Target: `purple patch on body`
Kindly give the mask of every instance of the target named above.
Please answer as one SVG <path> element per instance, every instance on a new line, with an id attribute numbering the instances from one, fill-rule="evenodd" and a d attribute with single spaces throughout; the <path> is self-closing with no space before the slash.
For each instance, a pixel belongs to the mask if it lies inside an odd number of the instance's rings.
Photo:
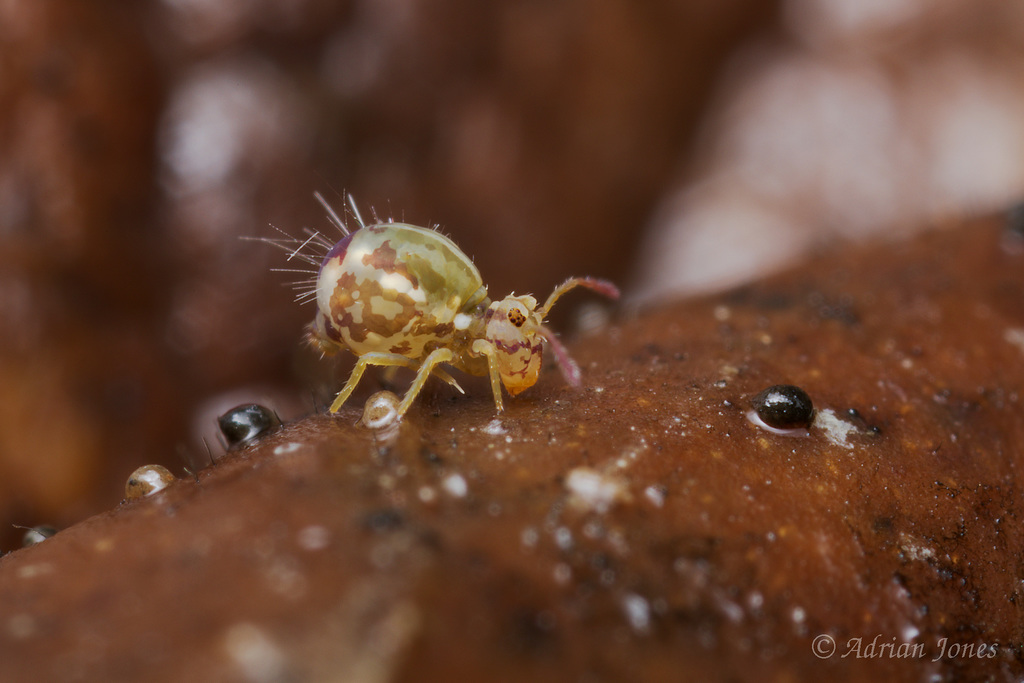
<path id="1" fill-rule="evenodd" d="M 336 257 L 339 259 L 339 262 L 344 260 L 349 245 L 353 237 L 357 233 L 353 233 L 346 236 L 332 247 L 323 258 L 320 268 L 322 270 L 325 265 L 332 259 Z"/>

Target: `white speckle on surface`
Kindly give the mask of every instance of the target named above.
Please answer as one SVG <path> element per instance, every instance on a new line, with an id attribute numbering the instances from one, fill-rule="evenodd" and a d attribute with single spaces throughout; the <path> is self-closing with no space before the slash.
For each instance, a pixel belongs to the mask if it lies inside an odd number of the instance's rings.
<path id="1" fill-rule="evenodd" d="M 555 530 L 554 539 L 557 546 L 563 551 L 568 550 L 573 546 L 573 540 L 571 530 L 563 526 Z"/>
<path id="2" fill-rule="evenodd" d="M 458 498 L 466 497 L 468 490 L 468 485 L 465 479 L 461 474 L 454 473 L 445 477 L 442 482 L 442 486 L 448 494 Z"/>
<path id="3" fill-rule="evenodd" d="M 601 513 L 606 512 L 614 503 L 630 499 L 628 489 L 624 482 L 616 477 L 605 475 L 591 468 L 579 467 L 570 471 L 566 477 L 565 484 L 570 493 L 569 503 L 576 507 Z"/>
<path id="4" fill-rule="evenodd" d="M 744 612 L 741 606 L 736 603 L 719 595 L 717 602 L 719 608 L 723 615 L 730 621 L 734 623 L 741 623 L 744 617 Z"/>
<path id="5" fill-rule="evenodd" d="M 280 455 L 292 453 L 302 448 L 302 444 L 297 442 L 291 442 L 293 443 L 283 444 L 275 447 L 273 451 L 273 455 Z"/>
<path id="6" fill-rule="evenodd" d="M 520 537 L 522 545 L 530 548 L 535 547 L 539 539 L 539 534 L 536 528 L 532 527 L 527 527 L 522 530 Z"/>
<path id="7" fill-rule="evenodd" d="M 18 578 L 29 579 L 48 574 L 53 573 L 53 565 L 46 563 L 41 564 L 29 565 L 18 568 L 17 573 Z"/>
<path id="8" fill-rule="evenodd" d="M 224 638 L 224 647 L 229 657 L 237 665 L 245 679 L 254 683 L 268 683 L 279 680 L 285 675 L 285 658 L 281 650 L 263 630 L 248 621 L 233 624 L 227 631 Z"/>
<path id="9" fill-rule="evenodd" d="M 728 306 L 723 305 L 719 305 L 714 308 L 713 314 L 716 321 L 720 322 L 724 322 L 728 320 L 731 316 L 731 311 Z"/>
<path id="10" fill-rule="evenodd" d="M 570 566 L 565 563 L 558 563 L 554 568 L 553 575 L 556 582 L 561 585 L 567 584 L 572 579 L 572 571 Z"/>
<path id="11" fill-rule="evenodd" d="M 644 495 L 654 506 L 659 508 L 663 507 L 665 500 L 665 492 L 663 488 L 655 485 L 650 485 L 644 489 Z"/>
<path id="12" fill-rule="evenodd" d="M 815 412 L 815 417 L 812 426 L 821 430 L 827 439 L 832 443 L 847 449 L 852 449 L 853 445 L 849 443 L 848 438 L 851 433 L 857 433 L 857 428 L 852 424 L 839 419 L 831 409 L 823 409 Z"/>
<path id="13" fill-rule="evenodd" d="M 326 527 L 319 525 L 311 525 L 305 527 L 298 532 L 298 543 L 301 548 L 308 551 L 317 551 L 326 548 L 330 540 L 330 532 Z"/>
<path id="14" fill-rule="evenodd" d="M 488 423 L 481 431 L 487 434 L 496 436 L 501 435 L 505 435 L 507 431 L 499 419 L 495 418 Z"/>
<path id="15" fill-rule="evenodd" d="M 428 486 L 422 486 L 418 492 L 418 496 L 421 501 L 425 503 L 429 503 L 433 502 L 436 498 L 436 491 L 432 487 Z"/>
<path id="16" fill-rule="evenodd" d="M 794 623 L 799 625 L 805 621 L 806 617 L 806 613 L 804 609 L 798 606 L 793 608 L 791 613 L 791 617 Z"/>
<path id="17" fill-rule="evenodd" d="M 466 330 L 472 321 L 472 317 L 464 313 L 457 313 L 453 320 L 453 323 L 456 330 Z"/>
<path id="18" fill-rule="evenodd" d="M 910 535 L 905 533 L 900 533 L 900 548 L 907 556 L 910 560 L 925 561 L 930 560 L 935 558 L 935 550 L 918 542 L 915 538 Z"/>
<path id="19" fill-rule="evenodd" d="M 910 624 L 906 624 L 901 630 L 901 636 L 904 642 L 911 642 L 920 635 L 920 630 L 916 627 Z"/>
<path id="20" fill-rule="evenodd" d="M 621 606 L 628 622 L 633 631 L 640 634 L 645 634 L 649 632 L 650 628 L 650 606 L 647 600 L 643 597 L 634 593 L 628 593 L 622 597 Z"/>
<path id="21" fill-rule="evenodd" d="M 1017 347 L 1024 354 L 1024 328 L 1009 328 L 1004 333 L 1004 340 Z"/>

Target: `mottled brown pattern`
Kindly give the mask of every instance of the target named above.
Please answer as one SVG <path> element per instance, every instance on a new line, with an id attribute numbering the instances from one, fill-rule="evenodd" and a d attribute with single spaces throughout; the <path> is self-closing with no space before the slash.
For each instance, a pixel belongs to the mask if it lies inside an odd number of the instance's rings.
<path id="1" fill-rule="evenodd" d="M 434 326 L 433 333 L 439 338 L 444 338 L 450 336 L 454 330 L 454 323 L 447 322 L 445 323 L 439 323 Z"/>
<path id="2" fill-rule="evenodd" d="M 382 336 L 387 337 L 401 330 L 411 321 L 423 315 L 417 302 L 407 295 L 383 288 L 379 281 L 362 281 L 360 286 L 362 309 L 362 323 L 365 328 Z M 392 315 L 390 311 L 386 314 L 375 312 L 371 303 L 373 298 L 378 296 L 387 301 L 396 303 L 403 308 L 398 315 Z"/>
<path id="3" fill-rule="evenodd" d="M 330 298 L 331 324 L 326 327 L 336 330 L 347 329 L 352 340 L 359 342 L 366 340 L 367 332 L 365 327 L 356 325 L 350 310 L 356 302 L 351 293 L 357 289 L 355 277 L 351 272 L 344 272 L 339 278 Z"/>
<path id="4" fill-rule="evenodd" d="M 373 251 L 362 258 L 362 264 L 387 273 L 396 273 L 407 279 L 414 288 L 419 288 L 419 283 L 417 277 L 409 271 L 407 264 L 403 260 L 399 260 L 397 251 L 389 245 L 391 240 L 387 240 Z"/>
<path id="5" fill-rule="evenodd" d="M 389 350 L 392 353 L 403 355 L 407 356 L 412 349 L 411 344 L 406 340 L 398 344 L 392 346 Z"/>

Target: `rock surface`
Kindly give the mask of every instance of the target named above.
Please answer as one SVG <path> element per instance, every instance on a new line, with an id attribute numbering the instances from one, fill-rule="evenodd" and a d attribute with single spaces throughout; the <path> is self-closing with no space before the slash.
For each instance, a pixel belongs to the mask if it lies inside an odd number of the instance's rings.
<path id="1" fill-rule="evenodd" d="M 1024 609 L 1020 600 L 1024 421 L 1020 419 L 1024 366 L 1024 242 L 1000 216 L 931 232 L 909 242 L 859 247 L 821 257 L 800 269 L 720 296 L 686 301 L 622 318 L 571 345 L 583 370 L 584 388 L 572 391 L 551 368 L 498 418 L 485 385 L 469 383 L 465 398 L 442 386 L 425 394 L 396 432 L 376 434 L 355 424 L 362 411 L 357 400 L 336 415 L 316 414 L 286 425 L 154 495 L 120 506 L 0 559 L 0 679 L 7 681 L 438 681 L 697 680 L 742 681 L 1014 680 L 1024 673 Z M 813 399 L 817 417 L 803 436 L 772 434 L 749 421 L 750 398 L 772 384 L 797 384 Z"/>

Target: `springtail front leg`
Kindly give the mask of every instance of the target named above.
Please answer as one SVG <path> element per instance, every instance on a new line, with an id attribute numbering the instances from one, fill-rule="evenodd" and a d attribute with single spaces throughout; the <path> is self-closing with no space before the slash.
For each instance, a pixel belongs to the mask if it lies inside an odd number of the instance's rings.
<path id="1" fill-rule="evenodd" d="M 486 356 L 488 363 L 489 377 L 497 411 L 500 413 L 504 410 L 502 394 L 501 393 L 501 380 L 497 355 L 497 349 L 493 343 L 485 339 L 478 339 L 473 342 L 471 350 L 474 354 Z"/>

